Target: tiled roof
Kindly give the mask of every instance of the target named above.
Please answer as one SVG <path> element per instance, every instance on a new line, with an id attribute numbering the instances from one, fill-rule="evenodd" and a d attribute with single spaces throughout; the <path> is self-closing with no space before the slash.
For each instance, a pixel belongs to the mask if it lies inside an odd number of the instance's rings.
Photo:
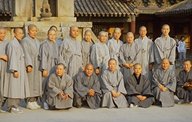
<path id="1" fill-rule="evenodd" d="M 177 14 L 182 15 L 180 14 L 188 15 L 192 15 L 192 0 L 185 0 L 168 8 L 163 9 L 157 12 L 156 11 L 156 15 L 161 15 L 159 16 L 163 15 L 161 16 L 175 15 L 179 15 Z"/>
<path id="2" fill-rule="evenodd" d="M 11 10 L 12 6 L 12 0 L 0 0 L 0 20 L 5 20 L 3 21 L 11 19 L 12 13 L 11 11 L 13 10 Z"/>
<path id="3" fill-rule="evenodd" d="M 135 7 L 133 3 L 129 3 L 124 1 L 125 0 L 75 0 L 75 16 L 78 17 L 128 17 L 136 14 L 135 9 Z"/>

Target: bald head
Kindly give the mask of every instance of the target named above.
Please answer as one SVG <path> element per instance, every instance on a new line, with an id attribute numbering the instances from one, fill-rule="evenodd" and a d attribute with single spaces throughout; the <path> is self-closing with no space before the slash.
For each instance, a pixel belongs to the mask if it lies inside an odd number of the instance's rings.
<path id="1" fill-rule="evenodd" d="M 126 42 L 130 44 L 133 43 L 134 39 L 134 34 L 132 32 L 128 32 L 126 36 Z"/>
<path id="2" fill-rule="evenodd" d="M 3 41 L 5 39 L 6 35 L 6 29 L 4 27 L 0 27 L 0 41 Z"/>
<path id="3" fill-rule="evenodd" d="M 144 38 L 146 36 L 147 32 L 147 28 L 145 26 L 141 26 L 139 30 L 139 33 L 142 38 Z"/>
<path id="4" fill-rule="evenodd" d="M 22 40 L 24 35 L 23 30 L 22 28 L 14 28 L 13 33 L 14 31 L 14 37 L 19 41 L 21 41 Z"/>
<path id="5" fill-rule="evenodd" d="M 87 64 L 85 67 L 85 71 L 84 69 L 85 74 L 89 77 L 93 74 L 94 70 L 94 68 L 92 64 Z"/>
<path id="6" fill-rule="evenodd" d="M 79 28 L 76 26 L 71 26 L 70 29 L 70 36 L 75 39 L 78 37 L 79 33 Z"/>
<path id="7" fill-rule="evenodd" d="M 165 58 L 163 60 L 162 58 L 161 66 L 163 70 L 165 70 L 169 69 L 170 65 L 170 63 L 169 59 Z"/>
<path id="8" fill-rule="evenodd" d="M 162 35 L 166 37 L 169 36 L 170 28 L 171 27 L 167 24 L 164 24 L 162 27 L 161 32 L 162 30 Z"/>

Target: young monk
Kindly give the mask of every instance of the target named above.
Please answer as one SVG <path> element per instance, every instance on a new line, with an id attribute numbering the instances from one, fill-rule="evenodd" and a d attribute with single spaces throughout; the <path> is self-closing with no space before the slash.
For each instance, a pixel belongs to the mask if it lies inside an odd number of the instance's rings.
<path id="1" fill-rule="evenodd" d="M 189 81 L 192 81 L 192 65 L 190 60 L 185 60 L 183 64 L 183 68 L 185 68 L 181 71 L 180 71 L 179 75 L 177 77 L 177 83 L 176 94 L 180 100 L 180 103 L 188 103 L 192 102 L 192 90 L 184 88 L 188 85 L 189 85 Z"/>
<path id="2" fill-rule="evenodd" d="M 128 77 L 131 76 L 132 72 L 133 74 L 133 68 L 134 64 L 138 63 L 140 56 L 141 58 L 139 46 L 134 42 L 134 36 L 132 32 L 128 32 L 126 36 L 126 43 L 121 46 L 120 51 L 120 62 L 119 60 L 121 67 L 122 65 L 122 71 L 124 79 L 125 80 L 127 80 Z"/>
<path id="3" fill-rule="evenodd" d="M 87 104 L 91 109 L 95 109 L 100 107 L 101 101 L 101 96 L 102 96 L 100 87 L 100 83 L 97 76 L 94 72 L 94 68 L 92 64 L 87 64 L 85 67 L 85 71 L 78 74 L 74 83 L 74 103 L 76 107 L 80 107 Z"/>
<path id="4" fill-rule="evenodd" d="M 152 87 L 153 93 L 157 102 L 160 102 L 160 105 L 163 107 L 170 107 L 174 106 L 174 94 L 176 87 L 176 81 L 175 70 L 174 72 L 170 66 L 170 62 L 169 59 L 166 58 L 162 60 L 161 67 L 157 69 L 156 70 L 153 75 Z"/>
<path id="5" fill-rule="evenodd" d="M 87 66 L 85 65 L 88 64 L 90 63 L 90 60 L 91 48 L 93 44 L 92 38 L 92 34 L 91 30 L 86 30 L 85 32 L 83 41 L 81 43 L 82 51 L 81 49 L 82 53 L 83 67 Z"/>
<path id="6" fill-rule="evenodd" d="M 60 63 L 61 61 L 64 65 L 65 63 L 66 69 L 66 73 L 71 77 L 72 77 L 73 80 L 78 73 L 80 72 L 78 71 L 82 71 L 82 56 L 81 47 L 81 43 L 77 38 L 79 34 L 79 28 L 75 26 L 71 26 L 70 28 L 70 32 L 69 37 L 66 37 L 63 42 L 60 48 L 60 53 L 59 51 L 60 57 Z"/>
<path id="7" fill-rule="evenodd" d="M 5 82 L 4 87 L 4 97 L 7 97 L 8 99 L 8 106 L 9 112 L 17 113 L 21 113 L 23 112 L 19 107 L 20 100 L 23 99 L 27 98 L 30 96 L 28 79 L 25 64 L 25 58 L 24 60 L 25 55 L 21 45 L 20 42 L 22 41 L 24 34 L 22 29 L 20 28 L 15 28 L 14 31 L 14 39 L 8 44 L 7 49 L 8 62 L 8 66 L 9 80 Z"/>
<path id="8" fill-rule="evenodd" d="M 40 63 L 39 58 L 39 54 L 40 42 L 36 37 L 37 33 L 37 29 L 36 25 L 32 24 L 31 23 L 28 27 L 28 34 L 21 42 L 21 44 L 23 48 L 25 56 L 25 64 L 27 72 L 29 82 L 30 96 L 31 97 L 27 98 L 27 108 L 32 109 L 36 109 L 40 108 L 40 107 L 37 102 L 38 98 L 42 95 L 42 77 L 41 72 L 39 69 Z"/>
<path id="9" fill-rule="evenodd" d="M 56 42 L 56 31 L 52 29 L 50 31 L 49 29 L 47 35 L 48 37 L 40 46 L 39 59 L 40 57 L 40 69 L 42 73 L 43 81 L 42 86 L 43 90 L 43 94 L 42 101 L 44 102 L 43 105 L 44 109 L 48 109 L 48 107 L 45 101 L 46 97 L 46 87 L 48 79 L 48 76 L 53 73 L 55 72 L 55 67 L 58 63 L 58 56 L 59 56 L 58 52 L 59 48 Z"/>
<path id="10" fill-rule="evenodd" d="M 124 82 L 122 73 L 117 69 L 117 61 L 114 59 L 110 59 L 108 62 L 108 69 L 104 71 L 102 75 L 101 76 L 102 81 L 101 88 L 104 94 L 103 96 L 102 107 L 112 108 L 116 107 L 119 108 L 123 108 L 128 107 L 128 104 L 126 99 L 124 95 L 127 93 L 125 88 L 124 86 Z"/>
<path id="11" fill-rule="evenodd" d="M 133 68 L 134 69 L 134 73 L 125 81 L 125 87 L 127 91 L 127 99 L 131 107 L 137 106 L 145 108 L 149 107 L 153 102 L 154 101 L 153 96 L 151 89 L 151 83 L 148 79 L 148 78 L 141 74 L 142 73 L 142 69 L 141 64 L 136 63 Z"/>
<path id="12" fill-rule="evenodd" d="M 65 66 L 63 64 L 59 64 L 56 66 L 56 70 L 55 73 L 51 74 L 48 81 L 47 90 L 47 102 L 49 106 L 50 109 L 67 109 L 72 107 L 73 99 L 73 83 L 72 78 L 65 73 Z"/>
<path id="13" fill-rule="evenodd" d="M 169 59 L 171 67 L 172 68 L 174 69 L 176 50 L 176 41 L 172 38 L 169 36 L 170 28 L 171 27 L 167 24 L 164 24 L 161 29 L 162 35 L 155 40 L 154 43 L 153 50 L 154 48 L 154 68 L 160 67 L 162 59 L 166 58 Z"/>
<path id="14" fill-rule="evenodd" d="M 6 34 L 6 29 L 2 27 L 0 27 L 0 113 L 2 112 L 6 112 L 2 110 L 2 108 L 4 101 L 5 100 L 3 96 L 4 94 L 3 95 L 4 91 L 4 83 L 8 80 L 7 69 L 7 64 L 8 58 L 6 53 L 6 49 L 7 47 L 8 41 L 5 40 Z"/>
<path id="15" fill-rule="evenodd" d="M 92 46 L 91 57 L 91 62 L 96 70 L 96 74 L 99 75 L 97 74 L 102 74 L 102 73 L 106 68 L 107 70 L 107 65 L 108 61 L 110 58 L 109 54 L 109 50 L 106 44 L 108 37 L 108 36 L 107 32 L 103 31 L 102 30 L 99 34 L 99 42 L 95 44 Z"/>

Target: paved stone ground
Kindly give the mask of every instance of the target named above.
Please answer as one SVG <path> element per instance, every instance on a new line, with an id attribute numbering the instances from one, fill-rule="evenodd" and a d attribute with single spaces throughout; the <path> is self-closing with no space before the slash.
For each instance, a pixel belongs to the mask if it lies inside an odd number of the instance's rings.
<path id="1" fill-rule="evenodd" d="M 113 108 L 113 109 L 102 108 L 94 110 L 93 110 L 86 108 L 73 108 L 69 110 L 45 110 L 41 109 L 37 110 L 30 110 L 22 108 L 25 112 L 21 114 L 5 113 L 0 113 L 0 122 L 142 122 L 191 122 L 192 120 L 192 105 L 182 104 L 184 105 L 175 105 L 174 107 L 166 108 L 161 108 L 156 106 L 152 106 L 149 108 L 129 108 L 117 109 Z"/>

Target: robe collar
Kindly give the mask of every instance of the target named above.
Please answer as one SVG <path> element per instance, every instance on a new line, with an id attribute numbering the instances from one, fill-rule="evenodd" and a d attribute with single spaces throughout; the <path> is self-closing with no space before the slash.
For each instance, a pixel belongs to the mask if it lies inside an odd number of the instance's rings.
<path id="1" fill-rule="evenodd" d="M 141 75 L 141 73 L 139 77 L 138 78 L 134 72 L 133 75 L 135 78 L 137 82 L 138 85 L 140 83 Z"/>

